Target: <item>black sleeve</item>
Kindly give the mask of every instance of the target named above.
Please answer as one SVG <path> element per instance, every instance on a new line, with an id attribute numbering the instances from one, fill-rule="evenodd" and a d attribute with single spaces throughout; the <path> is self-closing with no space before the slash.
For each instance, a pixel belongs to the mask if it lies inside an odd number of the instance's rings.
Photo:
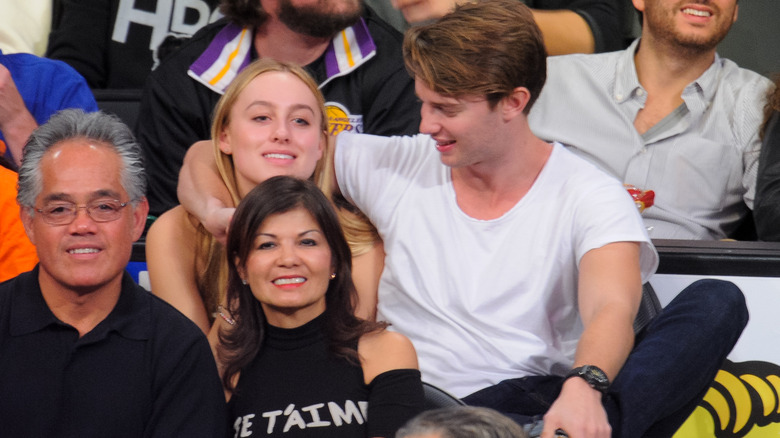
<path id="1" fill-rule="evenodd" d="M 420 105 L 415 94 L 413 81 L 404 67 L 400 67 L 382 81 L 375 95 L 367 95 L 374 103 L 366 105 L 367 110 L 365 116 L 365 132 L 370 134 L 387 136 L 400 135 L 413 135 L 419 133 L 420 117 Z"/>
<path id="2" fill-rule="evenodd" d="M 596 53 L 613 51 L 625 48 L 623 30 L 624 26 L 630 29 L 630 23 L 622 23 L 626 18 L 626 9 L 633 6 L 620 3 L 624 0 L 530 0 L 526 2 L 530 7 L 545 10 L 568 9 L 580 15 L 590 26 L 594 39 Z"/>
<path id="3" fill-rule="evenodd" d="M 780 241 L 780 112 L 775 111 L 767 125 L 759 159 L 759 164 L 753 213 L 758 239 L 765 241 Z"/>
<path id="4" fill-rule="evenodd" d="M 111 32 L 111 1 L 105 0 L 59 0 L 57 23 L 50 33 L 46 57 L 64 61 L 71 66 L 85 78 L 90 88 L 104 88 L 107 80 L 106 54 Z"/>
<path id="5" fill-rule="evenodd" d="M 197 83 L 187 75 L 188 64 L 174 54 L 170 62 L 164 63 L 147 78 L 141 101 L 136 128 L 136 134 L 145 154 L 148 183 L 148 196 L 151 214 L 156 216 L 178 204 L 176 191 L 179 173 L 186 151 L 193 143 L 210 138 L 210 123 L 213 104 L 219 96 L 212 97 L 216 94 Z"/>
<path id="6" fill-rule="evenodd" d="M 370 391 L 368 413 L 368 437 L 382 437 L 391 438 L 395 436 L 396 431 L 408 421 L 423 410 L 423 403 L 424 397 L 420 371 L 415 369 L 398 369 L 385 372 L 375 377 L 368 387 Z"/>
<path id="7" fill-rule="evenodd" d="M 403 35 L 386 23 L 376 18 L 376 12 L 366 7 L 366 16 L 372 36 L 377 46 L 378 55 L 367 64 L 365 69 L 358 69 L 363 78 L 361 88 L 361 105 L 364 110 L 364 132 L 375 135 L 391 136 L 396 135 L 413 135 L 419 133 L 420 115 L 420 104 L 415 94 L 414 81 L 406 70 L 403 60 L 402 49 Z"/>

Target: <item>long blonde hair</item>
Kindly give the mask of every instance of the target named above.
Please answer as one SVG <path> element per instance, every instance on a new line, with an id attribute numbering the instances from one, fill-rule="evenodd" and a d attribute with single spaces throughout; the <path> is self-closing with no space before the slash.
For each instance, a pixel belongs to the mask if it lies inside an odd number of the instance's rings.
<path id="1" fill-rule="evenodd" d="M 259 59 L 248 66 L 235 78 L 215 106 L 211 134 L 214 153 L 218 171 L 232 198 L 233 206 L 237 206 L 242 198 L 238 186 L 232 155 L 226 154 L 219 149 L 219 140 L 223 131 L 230 123 L 230 112 L 240 94 L 256 77 L 269 72 L 285 72 L 293 75 L 302 81 L 310 90 L 317 101 L 320 112 L 320 123 L 323 141 L 327 144 L 327 119 L 324 98 L 313 78 L 302 68 L 294 64 L 267 59 Z M 203 260 L 203 265 L 196 266 L 195 273 L 196 283 L 211 321 L 217 306 L 224 300 L 228 276 L 228 265 L 224 247 L 199 223 L 197 230 L 196 260 Z M 362 214 L 339 196 L 334 197 L 335 183 L 331 166 L 327 165 L 332 157 L 332 147 L 326 146 L 323 156 L 317 163 L 314 173 L 314 179 L 317 184 L 335 205 L 347 239 L 354 255 L 362 254 L 372 247 L 378 239 L 375 229 Z"/>

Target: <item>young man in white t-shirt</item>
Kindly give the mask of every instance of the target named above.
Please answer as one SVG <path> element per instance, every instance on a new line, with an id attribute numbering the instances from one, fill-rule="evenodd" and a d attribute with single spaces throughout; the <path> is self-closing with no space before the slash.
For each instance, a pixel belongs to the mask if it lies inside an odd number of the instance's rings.
<path id="1" fill-rule="evenodd" d="M 525 424 L 544 416 L 544 438 L 561 429 L 573 437 L 671 435 L 697 404 L 748 319 L 741 292 L 729 282 L 703 281 L 687 289 L 651 324 L 641 345 L 635 350 L 632 324 L 641 300 L 642 284 L 655 270 L 658 258 L 632 202 L 620 183 L 558 145 L 543 142 L 529 130 L 527 114 L 544 85 L 546 64 L 543 40 L 527 7 L 514 0 L 487 0 L 462 6 L 433 24 L 411 29 L 405 36 L 404 55 L 422 105 L 421 135 L 412 137 L 339 136 L 333 165 L 341 192 L 367 215 L 383 238 L 386 255 L 377 296 L 361 296 L 362 302 L 377 300 L 378 316 L 412 339 L 419 354 L 423 377 L 473 404 L 492 407 Z M 202 218 L 222 216 L 216 201 L 201 194 L 219 195 L 217 179 L 196 169 L 186 169 L 179 192 L 186 207 Z M 186 161 L 209 163 L 208 146 Z"/>

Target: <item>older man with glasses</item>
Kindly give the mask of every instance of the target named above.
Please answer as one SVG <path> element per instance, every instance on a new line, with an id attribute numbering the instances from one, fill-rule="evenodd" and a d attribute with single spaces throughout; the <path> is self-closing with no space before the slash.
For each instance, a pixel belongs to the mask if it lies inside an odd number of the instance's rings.
<path id="1" fill-rule="evenodd" d="M 39 266 L 0 285 L 0 421 L 3 436 L 75 436 L 150 437 L 156 436 L 221 437 L 224 432 L 224 400 L 214 361 L 205 337 L 189 319 L 136 285 L 123 269 L 129 260 L 133 242 L 142 235 L 148 209 L 142 154 L 129 129 L 114 117 L 101 113 L 86 114 L 79 110 L 65 110 L 37 129 L 28 141 L 19 174 L 18 200 L 24 226 L 39 255 Z"/>

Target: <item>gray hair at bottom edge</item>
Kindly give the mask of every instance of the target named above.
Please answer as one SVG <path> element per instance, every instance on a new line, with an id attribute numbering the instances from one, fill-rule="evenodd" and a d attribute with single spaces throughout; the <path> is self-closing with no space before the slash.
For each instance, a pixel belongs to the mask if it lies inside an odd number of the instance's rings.
<path id="1" fill-rule="evenodd" d="M 120 177 L 122 185 L 129 197 L 131 203 L 135 205 L 145 196 L 147 183 L 144 167 L 144 155 L 130 128 L 117 117 L 100 111 L 87 113 L 80 109 L 66 109 L 58 112 L 45 123 L 34 130 L 24 148 L 22 163 L 19 169 L 17 201 L 21 206 L 33 208 L 37 197 L 41 192 L 43 184 L 40 163 L 48 150 L 61 142 L 74 139 L 84 139 L 99 142 L 112 148 L 119 156 L 123 164 Z"/>
<path id="2" fill-rule="evenodd" d="M 458 406 L 425 411 L 412 419 L 397 431 L 395 438 L 403 438 L 420 435 L 431 434 L 439 434 L 440 438 L 528 438 L 527 433 L 515 422 L 497 411 L 489 408 L 470 406 Z"/>

